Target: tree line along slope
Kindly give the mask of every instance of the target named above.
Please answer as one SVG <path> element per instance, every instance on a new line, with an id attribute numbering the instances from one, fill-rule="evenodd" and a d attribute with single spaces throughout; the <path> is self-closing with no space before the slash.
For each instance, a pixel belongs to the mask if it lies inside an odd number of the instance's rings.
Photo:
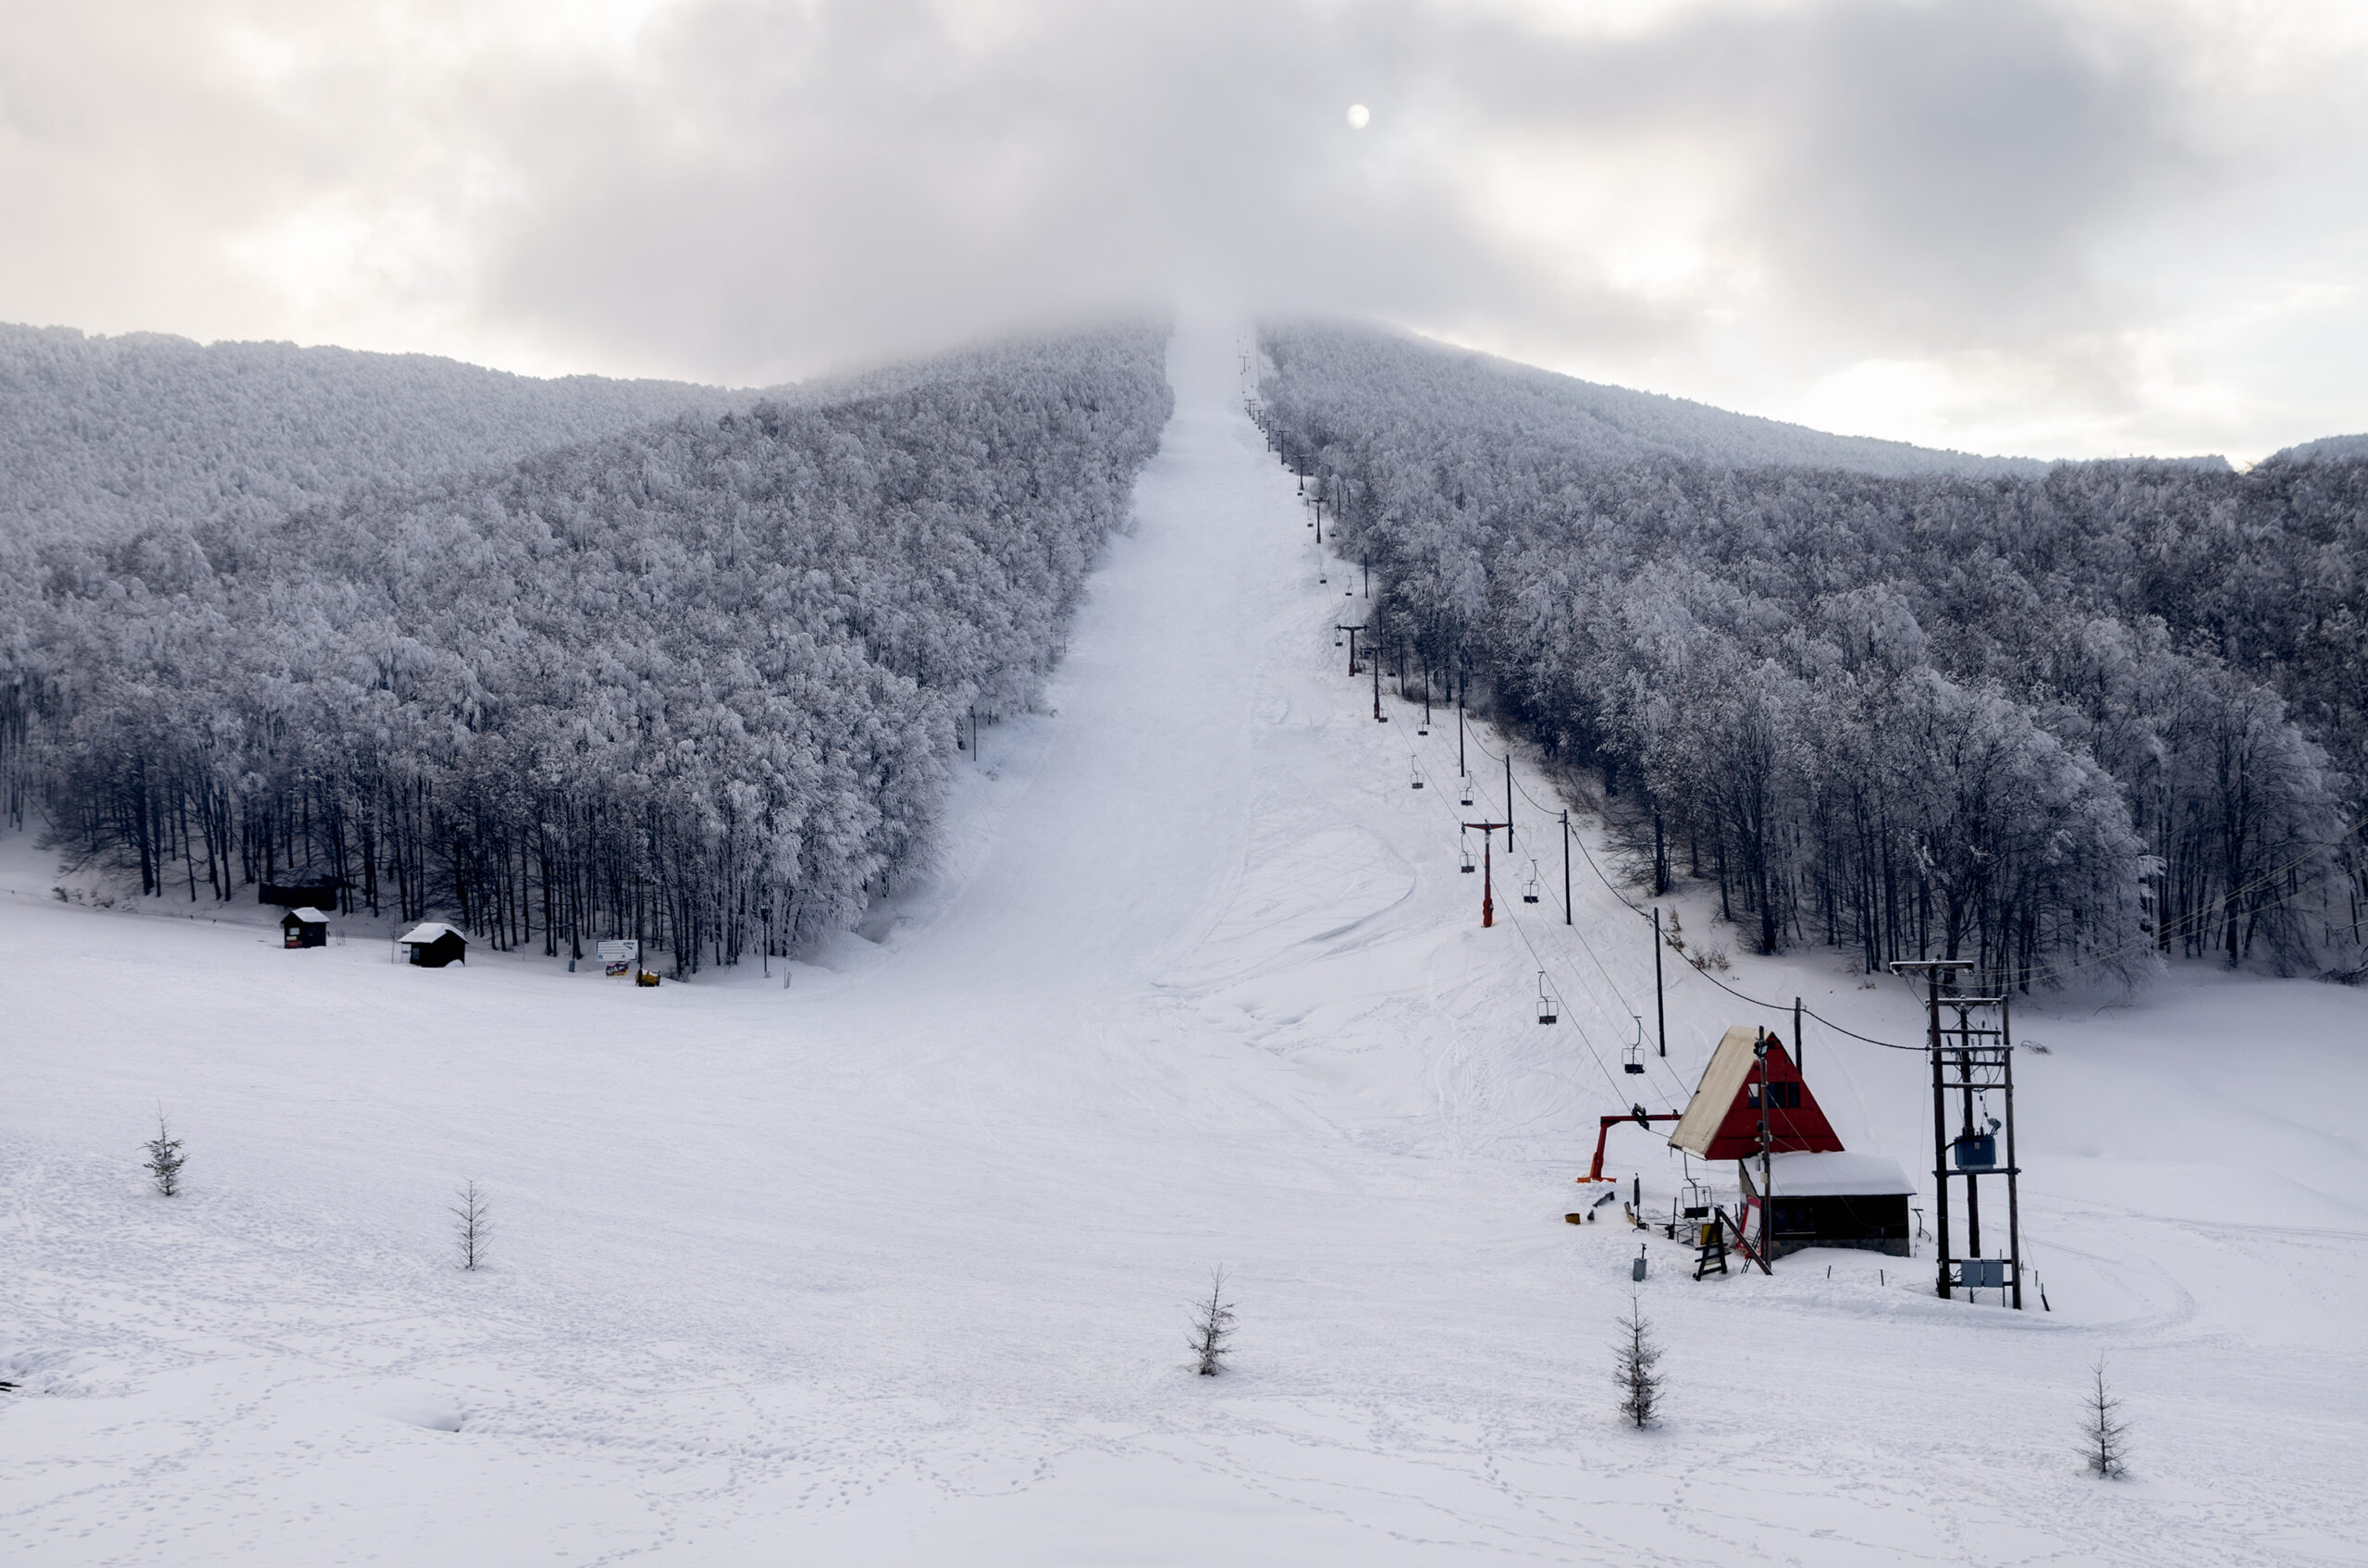
<path id="1" fill-rule="evenodd" d="M 1375 574 L 1372 639 L 1440 690 L 1470 691 L 1602 796 L 1642 885 L 1702 878 L 1758 951 L 1828 945 L 1856 954 L 1867 969 L 1926 953 L 1967 957 L 2016 986 L 2134 979 L 2181 955 L 2356 978 L 2368 864 L 2356 837 L 2368 767 L 2368 643 L 2358 606 L 2368 542 L 2368 461 L 2305 451 L 2238 474 L 2220 462 L 2036 464 L 1855 441 L 1560 378 L 1354 326 L 1297 323 L 1263 331 L 1260 420 L 1332 512 L 1333 542 Z"/>

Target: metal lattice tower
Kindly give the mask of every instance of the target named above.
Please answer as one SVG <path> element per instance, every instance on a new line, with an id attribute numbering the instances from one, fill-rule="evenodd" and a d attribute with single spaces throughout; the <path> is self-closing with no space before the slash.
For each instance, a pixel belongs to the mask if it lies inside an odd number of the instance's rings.
<path id="1" fill-rule="evenodd" d="M 1936 1293 L 1947 1300 L 1957 1290 L 1998 1289 L 2016 1311 L 2022 1303 L 2010 1006 L 2006 995 L 1963 995 L 1953 991 L 1955 976 L 1974 969 L 1971 959 L 1896 961 L 1888 966 L 1893 973 L 1922 972 L 1928 981 L 1928 1045 L 1933 1090 L 1933 1170 L 1936 1185 Z M 2003 1176 L 2006 1187 L 2007 1255 L 2004 1260 L 1983 1259 L 1980 1226 L 1980 1179 Z M 1953 1254 L 1950 1181 L 1963 1179 L 1966 1252 L 1962 1258 Z M 1999 1115 L 1976 1123 L 1977 1100 L 1986 1105 L 1994 1094 L 1999 1102 Z M 1952 1096 L 1955 1096 L 1956 1132 L 1950 1131 Z"/>

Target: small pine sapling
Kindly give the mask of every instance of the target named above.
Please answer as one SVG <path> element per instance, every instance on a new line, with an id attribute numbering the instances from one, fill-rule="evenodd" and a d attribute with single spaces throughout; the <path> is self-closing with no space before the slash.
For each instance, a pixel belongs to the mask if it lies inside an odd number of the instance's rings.
<path id="1" fill-rule="evenodd" d="M 186 1160 L 179 1152 L 183 1143 L 170 1134 L 167 1119 L 159 1107 L 157 1136 L 144 1144 L 148 1156 L 145 1167 L 158 1192 L 168 1197 L 178 1194 L 179 1172 Z"/>
<path id="2" fill-rule="evenodd" d="M 2081 1427 L 2083 1454 L 2090 1473 L 2106 1480 L 2121 1477 L 2126 1472 L 2128 1424 L 2119 1415 L 2121 1401 L 2113 1395 L 2106 1377 L 2103 1358 L 2092 1367 L 2093 1384 L 2089 1400 L 2085 1402 Z"/>
<path id="3" fill-rule="evenodd" d="M 1665 1377 L 1656 1370 L 1663 1352 L 1652 1335 L 1652 1324 L 1642 1316 L 1640 1297 L 1632 1291 L 1632 1312 L 1620 1321 L 1622 1332 L 1617 1341 L 1614 1381 L 1621 1393 L 1620 1410 L 1624 1419 L 1640 1429 L 1657 1420 Z"/>
<path id="4" fill-rule="evenodd" d="M 461 1266 L 465 1270 L 475 1271 L 486 1259 L 490 1241 L 489 1209 L 485 1193 L 473 1179 L 456 1192 L 459 1201 L 450 1211 L 455 1218 L 454 1233 Z"/>
<path id="5" fill-rule="evenodd" d="M 1235 1314 L 1232 1303 L 1222 1300 L 1226 1276 L 1222 1266 L 1214 1271 L 1210 1296 L 1197 1305 L 1192 1339 L 1188 1342 L 1197 1357 L 1197 1370 L 1200 1376 L 1215 1376 L 1221 1370 L 1224 1358 L 1229 1353 L 1228 1342 L 1232 1335 Z"/>

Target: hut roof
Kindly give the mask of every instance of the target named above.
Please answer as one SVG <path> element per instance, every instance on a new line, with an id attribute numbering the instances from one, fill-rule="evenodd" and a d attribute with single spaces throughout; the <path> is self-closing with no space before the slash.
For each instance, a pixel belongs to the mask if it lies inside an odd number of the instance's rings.
<path id="1" fill-rule="evenodd" d="M 1755 1089 L 1759 1059 L 1755 1050 L 1763 1031 L 1750 1026 L 1735 1026 L 1726 1031 L 1670 1141 L 1671 1145 L 1703 1158 L 1724 1159 L 1758 1154 L 1758 1138 L 1762 1114 L 1756 1098 L 1746 1100 L 1746 1087 Z M 1773 1083 L 1799 1083 L 1799 1105 L 1770 1107 L 1765 1114 L 1772 1150 L 1840 1150 L 1844 1147 L 1776 1035 L 1767 1034 L 1766 1077 Z"/>
<path id="2" fill-rule="evenodd" d="M 301 907 L 289 910 L 283 917 L 283 922 L 292 920 L 309 923 L 327 924 L 328 917 L 324 911 L 309 907 Z"/>
<path id="3" fill-rule="evenodd" d="M 1916 1191 L 1894 1158 L 1881 1154 L 1834 1151 L 1781 1153 L 1770 1156 L 1769 1185 L 1772 1195 L 1791 1197 L 1846 1196 L 1912 1194 Z"/>
<path id="4" fill-rule="evenodd" d="M 1756 1063 L 1752 1048 L 1758 1035 L 1753 1028 L 1734 1025 L 1725 1032 L 1679 1123 L 1670 1137 L 1671 1145 L 1700 1154 L 1707 1147 Z"/>
<path id="5" fill-rule="evenodd" d="M 398 939 L 400 944 L 407 945 L 431 944 L 448 935 L 466 941 L 465 935 L 455 928 L 442 922 L 427 921 L 417 925 Z"/>

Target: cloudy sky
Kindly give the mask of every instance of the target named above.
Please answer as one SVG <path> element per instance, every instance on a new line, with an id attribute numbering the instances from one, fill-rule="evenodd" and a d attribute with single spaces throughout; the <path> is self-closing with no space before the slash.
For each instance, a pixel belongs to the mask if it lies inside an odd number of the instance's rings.
<path id="1" fill-rule="evenodd" d="M 434 352 L 539 374 L 581 370 L 761 384 L 1061 315 L 1181 298 L 1241 310 L 1353 310 L 1573 373 L 1852 432 L 2046 456 L 2219 450 L 2247 460 L 2293 441 L 2368 426 L 2368 6 L 2358 0 L 0 0 L 0 320 Z"/>

